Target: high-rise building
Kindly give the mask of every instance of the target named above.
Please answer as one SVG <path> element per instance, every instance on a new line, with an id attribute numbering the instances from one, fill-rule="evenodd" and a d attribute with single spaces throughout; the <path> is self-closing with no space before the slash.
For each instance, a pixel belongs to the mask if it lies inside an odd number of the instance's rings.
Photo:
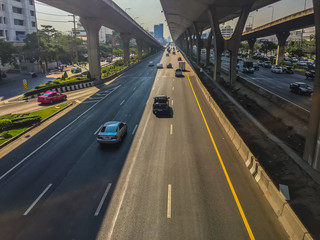
<path id="1" fill-rule="evenodd" d="M 157 40 L 162 41 L 163 41 L 164 37 L 163 36 L 163 24 L 158 24 L 160 25 L 154 25 L 154 36 Z"/>
<path id="2" fill-rule="evenodd" d="M 0 0 L 0 39 L 3 39 L 7 41 L 19 44 L 25 39 L 26 35 L 37 31 L 37 24 L 35 6 L 34 0 Z"/>

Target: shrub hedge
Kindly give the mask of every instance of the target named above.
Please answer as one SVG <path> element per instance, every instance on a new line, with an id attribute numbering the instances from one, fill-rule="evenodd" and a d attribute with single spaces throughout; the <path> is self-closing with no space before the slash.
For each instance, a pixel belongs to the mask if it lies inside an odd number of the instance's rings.
<path id="1" fill-rule="evenodd" d="M 32 116 L 28 117 L 18 118 L 12 120 L 12 129 L 17 128 L 29 127 L 30 126 L 41 121 L 41 117 L 39 116 Z"/>
<path id="2" fill-rule="evenodd" d="M 0 122 L 0 132 L 10 129 L 12 126 L 12 121 L 9 119 L 1 119 Z"/>

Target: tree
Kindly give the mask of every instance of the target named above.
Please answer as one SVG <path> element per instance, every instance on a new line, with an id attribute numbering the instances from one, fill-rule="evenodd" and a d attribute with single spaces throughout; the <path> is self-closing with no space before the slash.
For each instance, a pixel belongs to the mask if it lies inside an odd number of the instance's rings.
<path id="1" fill-rule="evenodd" d="M 273 43 L 275 42 L 268 41 L 264 41 L 266 42 L 263 42 L 260 48 L 260 52 L 261 51 L 265 53 L 266 56 L 268 52 L 273 51 L 277 49 L 277 44 Z"/>
<path id="2" fill-rule="evenodd" d="M 0 57 L 1 65 L 3 66 L 8 63 L 10 64 L 15 62 L 14 52 L 15 53 L 17 53 L 17 48 L 15 47 L 10 43 L 3 41 L 5 40 L 0 40 Z M 0 80 L 2 80 L 2 76 L 1 69 L 0 70 Z"/>
<path id="3" fill-rule="evenodd" d="M 106 57 L 112 54 L 113 51 L 112 46 L 111 44 L 100 43 L 100 55 L 104 57 Z"/>
<path id="4" fill-rule="evenodd" d="M 290 57 L 294 56 L 301 57 L 304 55 L 301 45 L 300 43 L 299 45 L 299 43 L 295 41 L 291 41 L 288 45 L 288 47 L 286 49 L 287 53 L 288 52 Z"/>

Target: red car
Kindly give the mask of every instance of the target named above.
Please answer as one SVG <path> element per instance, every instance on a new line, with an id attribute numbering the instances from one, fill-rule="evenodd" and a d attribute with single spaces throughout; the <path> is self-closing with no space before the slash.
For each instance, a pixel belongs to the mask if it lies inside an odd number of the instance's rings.
<path id="1" fill-rule="evenodd" d="M 38 102 L 43 103 L 48 103 L 52 104 L 53 102 L 65 100 L 67 99 L 67 96 L 64 94 L 53 91 L 49 91 L 51 92 L 45 92 L 42 96 L 38 96 Z"/>

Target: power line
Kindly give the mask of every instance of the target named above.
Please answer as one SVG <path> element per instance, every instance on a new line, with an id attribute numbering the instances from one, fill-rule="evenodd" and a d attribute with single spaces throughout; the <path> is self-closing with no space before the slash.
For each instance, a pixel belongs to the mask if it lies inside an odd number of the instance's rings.
<path id="1" fill-rule="evenodd" d="M 36 20 L 41 21 L 54 22 L 67 23 L 69 23 L 69 21 L 62 21 L 48 20 L 42 19 L 38 19 Z"/>
<path id="2" fill-rule="evenodd" d="M 69 17 L 69 15 L 53 14 L 42 12 L 37 11 L 37 15 L 38 13 L 43 14 L 55 16 L 60 16 Z"/>

